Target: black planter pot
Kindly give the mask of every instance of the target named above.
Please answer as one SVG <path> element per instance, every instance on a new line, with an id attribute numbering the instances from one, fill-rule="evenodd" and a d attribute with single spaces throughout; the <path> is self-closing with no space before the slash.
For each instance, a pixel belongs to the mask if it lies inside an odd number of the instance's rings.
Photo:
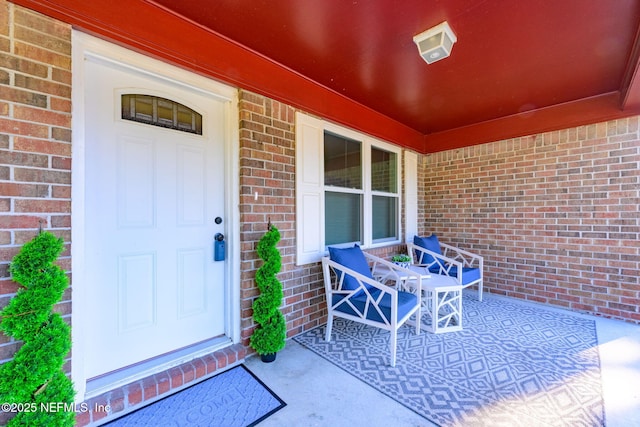
<path id="1" fill-rule="evenodd" d="M 261 361 L 265 363 L 270 363 L 274 361 L 275 361 L 277 353 L 268 353 L 270 354 L 265 354 L 261 355 Z"/>

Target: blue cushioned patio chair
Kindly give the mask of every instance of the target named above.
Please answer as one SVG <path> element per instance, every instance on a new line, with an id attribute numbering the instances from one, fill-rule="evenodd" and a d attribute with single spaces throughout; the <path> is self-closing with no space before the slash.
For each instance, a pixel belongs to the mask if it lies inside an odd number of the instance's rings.
<path id="1" fill-rule="evenodd" d="M 482 302 L 483 284 L 483 257 L 447 244 L 440 242 L 435 234 L 426 237 L 414 236 L 413 242 L 407 242 L 407 250 L 412 260 L 412 264 L 422 265 L 426 266 L 431 273 L 451 276 L 456 278 L 463 288 L 477 285 L 478 289 L 478 300 Z"/>
<path id="2" fill-rule="evenodd" d="M 421 279 L 419 274 L 364 252 L 357 245 L 351 248 L 329 248 L 330 257 L 323 257 L 322 263 L 328 312 L 325 340 L 330 341 L 333 318 L 340 317 L 390 331 L 391 367 L 396 365 L 396 356 L 397 331 L 411 316 L 416 315 L 416 335 L 420 332 L 420 294 L 420 286 L 414 287 L 413 292 L 406 292 L 387 285 L 374 279 L 371 270 L 383 265 L 389 272 L 385 279 L 395 284 L 398 277 L 410 277 L 419 284 Z"/>

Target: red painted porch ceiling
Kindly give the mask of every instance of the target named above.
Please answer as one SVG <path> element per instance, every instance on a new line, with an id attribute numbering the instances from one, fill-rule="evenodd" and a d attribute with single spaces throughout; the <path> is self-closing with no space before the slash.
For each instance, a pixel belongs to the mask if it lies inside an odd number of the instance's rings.
<path id="1" fill-rule="evenodd" d="M 426 153 L 640 114 L 640 0 L 114 0 L 106 2 L 79 0 L 10 0 L 70 23 L 82 30 L 119 42 L 176 64 L 271 97 L 354 128 Z M 446 20 L 458 37 L 450 57 L 428 66 L 419 55 L 412 36 Z"/>
<path id="2" fill-rule="evenodd" d="M 635 73 L 635 63 L 630 63 L 640 21 L 640 2 L 636 0 L 401 0 L 321 0 L 155 0 L 155 2 L 227 37 L 341 94 L 388 116 L 426 135 L 447 131 L 522 113 L 621 91 L 629 68 Z M 428 65 L 419 57 L 413 36 L 445 20 L 449 22 L 458 39 L 449 58 Z"/>

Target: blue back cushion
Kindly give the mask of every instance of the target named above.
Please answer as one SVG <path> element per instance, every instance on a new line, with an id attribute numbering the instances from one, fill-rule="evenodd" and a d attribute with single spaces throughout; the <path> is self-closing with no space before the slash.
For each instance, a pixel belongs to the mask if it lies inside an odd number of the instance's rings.
<path id="1" fill-rule="evenodd" d="M 340 248 L 328 247 L 329 251 L 330 259 L 369 278 L 373 279 L 369 265 L 360 247 L 356 244 L 351 248 Z M 346 275 L 343 282 L 343 289 L 352 290 L 358 289 L 359 287 L 357 279 L 349 275 Z"/>
<path id="2" fill-rule="evenodd" d="M 441 248 L 437 236 L 434 234 L 429 235 L 431 236 L 425 237 L 414 236 L 413 243 L 416 245 L 436 253 L 442 256 Z M 422 264 L 430 264 L 436 260 L 430 255 L 419 251 L 415 251 L 414 257 L 416 262 Z M 422 260 L 420 257 L 422 254 Z"/>

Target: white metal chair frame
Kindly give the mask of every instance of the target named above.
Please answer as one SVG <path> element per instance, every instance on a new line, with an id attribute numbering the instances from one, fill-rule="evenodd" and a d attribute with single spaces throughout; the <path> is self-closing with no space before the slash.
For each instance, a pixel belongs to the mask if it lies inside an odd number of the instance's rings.
<path id="1" fill-rule="evenodd" d="M 416 334 L 420 333 L 421 283 L 421 276 L 417 273 L 372 255 L 365 252 L 365 256 L 370 263 L 373 270 L 379 265 L 384 265 L 389 271 L 387 275 L 379 281 L 371 279 L 332 260 L 328 257 L 323 257 L 322 262 L 328 313 L 325 341 L 330 341 L 333 319 L 335 317 L 339 317 L 380 328 L 390 332 L 391 367 L 396 365 L 397 331 L 412 315 L 416 314 Z M 406 277 L 411 276 L 417 284 L 411 293 L 416 295 L 416 303 L 402 318 L 398 319 L 398 295 L 400 290 L 383 283 L 387 281 L 397 282 L 399 277 Z M 385 294 L 389 294 L 391 299 L 390 319 L 387 319 L 379 305 Z M 349 299 L 362 291 L 366 296 L 366 303 L 363 310 L 357 308 Z M 358 282 L 358 288 L 353 290 L 343 289 L 344 278 L 348 275 L 352 277 Z M 338 306 L 346 303 L 356 315 L 339 311 Z M 370 310 L 375 310 L 383 321 L 378 321 L 367 318 Z M 337 304 L 333 304 L 333 295 L 342 296 Z M 374 296 L 371 289 L 366 286 L 382 291 L 378 295 Z"/>
<path id="2" fill-rule="evenodd" d="M 445 275 L 456 278 L 459 284 L 464 288 L 476 285 L 478 286 L 478 300 L 482 302 L 483 284 L 483 257 L 447 244 L 439 242 L 443 254 L 440 254 L 426 249 L 411 242 L 407 242 L 407 249 L 408 253 L 411 258 L 411 263 L 426 266 L 432 273 Z M 475 268 L 479 268 L 479 279 L 473 281 L 465 284 L 462 282 L 463 267 Z M 433 257 L 433 261 L 428 264 L 422 262 L 425 253 Z M 457 267 L 456 275 L 452 276 L 450 273 L 454 267 Z M 415 251 L 421 252 L 419 259 L 415 260 Z M 436 265 L 438 269 L 437 273 L 433 269 Z"/>

